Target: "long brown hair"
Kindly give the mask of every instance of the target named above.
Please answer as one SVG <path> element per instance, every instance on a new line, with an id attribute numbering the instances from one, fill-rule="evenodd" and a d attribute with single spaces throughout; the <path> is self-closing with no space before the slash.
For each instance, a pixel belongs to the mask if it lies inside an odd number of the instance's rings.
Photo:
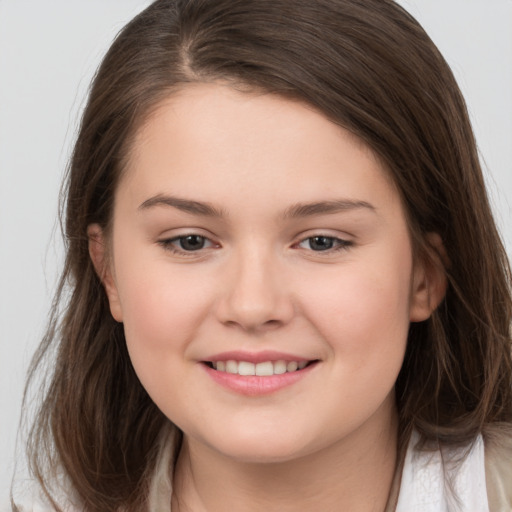
<path id="1" fill-rule="evenodd" d="M 48 330 L 31 366 L 30 379 L 47 369 L 51 371 L 28 447 L 33 472 L 49 494 L 51 480 L 60 469 L 86 510 L 146 510 L 149 482 L 157 454 L 159 433 L 169 421 L 155 406 L 136 377 L 126 349 L 122 326 L 111 317 L 106 296 L 88 255 L 87 225 L 98 222 L 108 233 L 115 190 L 137 128 L 162 99 L 188 83 L 221 80 L 239 87 L 261 90 L 304 101 L 359 137 L 383 160 L 399 190 L 407 213 L 416 257 L 434 262 L 426 234 L 438 232 L 444 244 L 443 259 L 449 284 L 445 300 L 429 320 L 411 325 L 405 360 L 396 384 L 401 444 L 414 428 L 426 439 L 452 444 L 466 443 L 489 426 L 512 421 L 511 280 L 509 264 L 492 217 L 465 103 L 447 64 L 417 21 L 391 0 L 157 0 L 123 29 L 106 55 L 92 84 L 65 185 L 65 212 L 64 227 L 67 255 Z"/>

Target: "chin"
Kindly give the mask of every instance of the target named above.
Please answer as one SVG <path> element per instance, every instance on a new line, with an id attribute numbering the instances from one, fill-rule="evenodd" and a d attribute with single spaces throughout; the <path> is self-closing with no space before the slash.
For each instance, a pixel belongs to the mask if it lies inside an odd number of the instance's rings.
<path id="1" fill-rule="evenodd" d="M 225 457 L 238 462 L 245 463 L 263 464 L 282 463 L 300 458 L 314 451 L 314 449 L 311 444 L 298 436 L 294 436 L 290 432 L 258 433 L 251 434 L 245 431 L 242 435 L 229 434 L 225 432 L 216 442 L 210 439 L 208 443 L 212 449 L 223 455 Z"/>

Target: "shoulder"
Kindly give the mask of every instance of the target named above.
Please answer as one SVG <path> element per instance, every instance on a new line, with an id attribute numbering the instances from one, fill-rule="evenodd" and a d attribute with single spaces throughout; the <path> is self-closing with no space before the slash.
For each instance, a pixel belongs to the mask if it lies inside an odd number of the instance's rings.
<path id="1" fill-rule="evenodd" d="M 484 445 L 481 435 L 471 445 L 459 447 L 447 446 L 432 443 L 428 444 L 422 441 L 420 436 L 415 430 L 411 437 L 403 463 L 400 488 L 395 512 L 438 512 L 442 510 L 460 510 L 466 512 L 490 512 L 487 506 L 488 502 L 485 483 L 484 460 Z"/>
<path id="2" fill-rule="evenodd" d="M 66 493 L 61 489 L 58 494 L 52 494 L 58 509 L 48 500 L 34 483 L 16 493 L 14 499 L 15 504 L 14 509 L 11 504 L 4 503 L 0 508 L 0 512 L 54 512 L 57 510 L 64 512 L 81 512 L 85 509 L 77 504 L 77 500 L 72 498 L 73 492 Z"/>
<path id="3" fill-rule="evenodd" d="M 479 436 L 470 445 L 459 447 L 450 447 L 446 446 L 428 449 L 423 444 L 418 448 L 418 434 L 414 432 L 409 444 L 403 465 L 399 494 L 396 507 L 389 509 L 397 512 L 453 510 L 451 503 L 456 502 L 459 510 L 467 512 L 512 512 L 512 426 L 510 427 L 495 427 Z"/>
<path id="4" fill-rule="evenodd" d="M 490 512 L 508 512 L 512 511 L 512 427 L 507 427 L 502 429 L 489 432 L 484 435 L 485 449 L 485 471 L 489 506 Z"/>
<path id="5" fill-rule="evenodd" d="M 16 508 L 12 508 L 10 504 L 0 507 L 0 512 L 55 512 L 56 510 L 53 506 L 39 500 L 34 500 L 30 498 L 25 499 L 16 500 Z M 80 509 L 72 507 L 65 507 L 61 509 L 64 512 L 79 512 Z"/>
<path id="6" fill-rule="evenodd" d="M 33 498 L 23 498 L 25 499 L 16 500 L 14 509 L 10 503 L 2 503 L 2 506 L 0 508 L 0 512 L 54 512 L 54 509 L 38 500 L 34 500 Z"/>

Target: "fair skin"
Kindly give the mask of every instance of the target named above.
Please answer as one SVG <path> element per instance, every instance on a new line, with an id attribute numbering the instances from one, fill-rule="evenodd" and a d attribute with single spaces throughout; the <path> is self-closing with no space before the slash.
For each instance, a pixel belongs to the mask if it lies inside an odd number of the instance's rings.
<path id="1" fill-rule="evenodd" d="M 162 103 L 139 130 L 126 169 L 116 192 L 112 236 L 107 241 L 98 225 L 89 226 L 90 254 L 106 288 L 113 317 L 124 324 L 127 346 L 138 377 L 155 403 L 185 434 L 175 473 L 173 512 L 352 510 L 356 512 L 384 510 L 396 465 L 397 416 L 393 387 L 404 357 L 409 322 L 427 319 L 444 292 L 441 275 L 413 260 L 410 237 L 398 192 L 379 160 L 358 139 L 306 105 L 268 94 L 239 92 L 224 84 L 191 84 Z M 235 364 L 235 372 L 254 372 L 258 368 L 279 374 L 244 376 L 227 372 L 224 366 Z"/>

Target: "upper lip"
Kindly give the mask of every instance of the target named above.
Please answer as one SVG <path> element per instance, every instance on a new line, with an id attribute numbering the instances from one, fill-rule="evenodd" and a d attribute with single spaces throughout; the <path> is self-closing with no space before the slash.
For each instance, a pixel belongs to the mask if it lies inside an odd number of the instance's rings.
<path id="1" fill-rule="evenodd" d="M 229 351 L 216 354 L 204 359 L 204 361 L 209 362 L 227 361 L 229 360 L 249 362 L 256 364 L 258 363 L 270 361 L 274 362 L 280 360 L 288 362 L 294 361 L 299 362 L 315 360 L 314 359 L 282 352 L 265 350 L 265 351 L 256 352 L 236 351 Z"/>

